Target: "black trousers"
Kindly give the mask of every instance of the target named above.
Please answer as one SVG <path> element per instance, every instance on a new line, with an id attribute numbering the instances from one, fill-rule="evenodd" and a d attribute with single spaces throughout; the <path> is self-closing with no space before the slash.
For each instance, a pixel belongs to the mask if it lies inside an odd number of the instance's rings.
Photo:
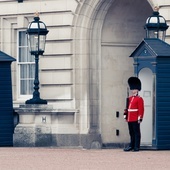
<path id="1" fill-rule="evenodd" d="M 130 145 L 129 146 L 133 148 L 138 148 L 139 150 L 140 146 L 140 141 L 141 137 L 140 128 L 140 123 L 137 122 L 139 121 L 134 121 L 136 122 L 128 122 L 128 125 L 130 137 Z"/>

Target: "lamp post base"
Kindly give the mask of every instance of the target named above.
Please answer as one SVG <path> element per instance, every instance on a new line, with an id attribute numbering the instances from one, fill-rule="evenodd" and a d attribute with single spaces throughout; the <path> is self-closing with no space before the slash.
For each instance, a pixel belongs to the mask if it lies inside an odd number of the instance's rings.
<path id="1" fill-rule="evenodd" d="M 33 98 L 28 100 L 24 103 L 27 104 L 47 104 L 47 101 L 39 98 Z"/>

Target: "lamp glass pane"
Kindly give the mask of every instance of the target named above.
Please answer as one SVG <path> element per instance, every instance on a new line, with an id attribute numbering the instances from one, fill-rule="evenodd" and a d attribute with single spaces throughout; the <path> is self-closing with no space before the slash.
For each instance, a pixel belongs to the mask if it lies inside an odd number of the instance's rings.
<path id="1" fill-rule="evenodd" d="M 159 33 L 158 38 L 164 41 L 165 39 L 165 31 L 159 31 Z"/>
<path id="2" fill-rule="evenodd" d="M 44 23 L 42 22 L 40 22 L 39 25 L 40 29 L 46 29 L 46 27 Z"/>
<path id="3" fill-rule="evenodd" d="M 39 38 L 40 45 L 39 43 L 39 49 L 40 51 L 44 51 L 45 49 L 45 45 L 46 35 L 41 35 L 39 36 L 40 40 Z"/>
<path id="4" fill-rule="evenodd" d="M 164 18 L 163 17 L 159 17 L 160 24 L 161 23 L 165 23 L 166 22 Z"/>
<path id="5" fill-rule="evenodd" d="M 156 17 L 151 17 L 149 21 L 149 23 L 158 23 L 158 18 Z"/>
<path id="6" fill-rule="evenodd" d="M 155 30 L 148 30 L 148 35 L 147 33 L 148 37 L 146 38 L 158 38 L 158 32 Z"/>
<path id="7" fill-rule="evenodd" d="M 28 40 L 30 53 L 32 51 L 38 51 L 39 47 L 38 40 L 38 35 L 36 34 L 30 34 L 32 35 L 28 35 Z"/>
<path id="8" fill-rule="evenodd" d="M 38 29 L 39 27 L 38 28 L 38 23 L 37 22 L 33 22 L 27 27 L 30 29 Z"/>
<path id="9" fill-rule="evenodd" d="M 164 41 L 165 39 L 165 31 L 158 30 L 160 31 L 152 30 L 148 30 L 147 33 L 147 38 L 158 38 Z"/>

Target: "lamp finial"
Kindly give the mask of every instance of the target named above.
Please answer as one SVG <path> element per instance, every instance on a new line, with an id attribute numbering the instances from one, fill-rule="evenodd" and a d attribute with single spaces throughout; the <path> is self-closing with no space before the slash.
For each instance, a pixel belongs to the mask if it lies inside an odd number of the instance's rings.
<path id="1" fill-rule="evenodd" d="M 154 12 L 158 12 L 159 10 L 159 6 L 158 5 L 154 7 Z"/>
<path id="2" fill-rule="evenodd" d="M 37 10 L 34 15 L 35 17 L 39 17 L 39 12 Z"/>

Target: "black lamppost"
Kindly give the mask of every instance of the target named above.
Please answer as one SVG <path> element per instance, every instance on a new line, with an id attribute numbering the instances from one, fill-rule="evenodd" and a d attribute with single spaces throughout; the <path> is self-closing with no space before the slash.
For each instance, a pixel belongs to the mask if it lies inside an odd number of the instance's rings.
<path id="1" fill-rule="evenodd" d="M 169 26 L 168 26 L 164 17 L 160 15 L 159 14 L 158 10 L 160 9 L 157 7 L 155 7 L 154 10 L 153 15 L 149 17 L 148 18 L 146 21 L 146 23 L 144 27 L 146 30 L 146 38 L 158 38 L 164 41 L 165 40 L 166 30 L 167 30 Z"/>
<path id="2" fill-rule="evenodd" d="M 39 55 L 43 55 L 45 47 L 46 36 L 48 32 L 48 31 L 45 24 L 41 21 L 37 13 L 35 17 L 34 16 L 34 21 L 31 22 L 28 26 L 27 32 L 27 36 L 28 40 L 29 48 L 31 55 L 35 55 L 35 72 L 34 87 L 33 98 L 24 102 L 27 104 L 47 104 L 47 101 L 40 98 L 39 87 Z"/>

